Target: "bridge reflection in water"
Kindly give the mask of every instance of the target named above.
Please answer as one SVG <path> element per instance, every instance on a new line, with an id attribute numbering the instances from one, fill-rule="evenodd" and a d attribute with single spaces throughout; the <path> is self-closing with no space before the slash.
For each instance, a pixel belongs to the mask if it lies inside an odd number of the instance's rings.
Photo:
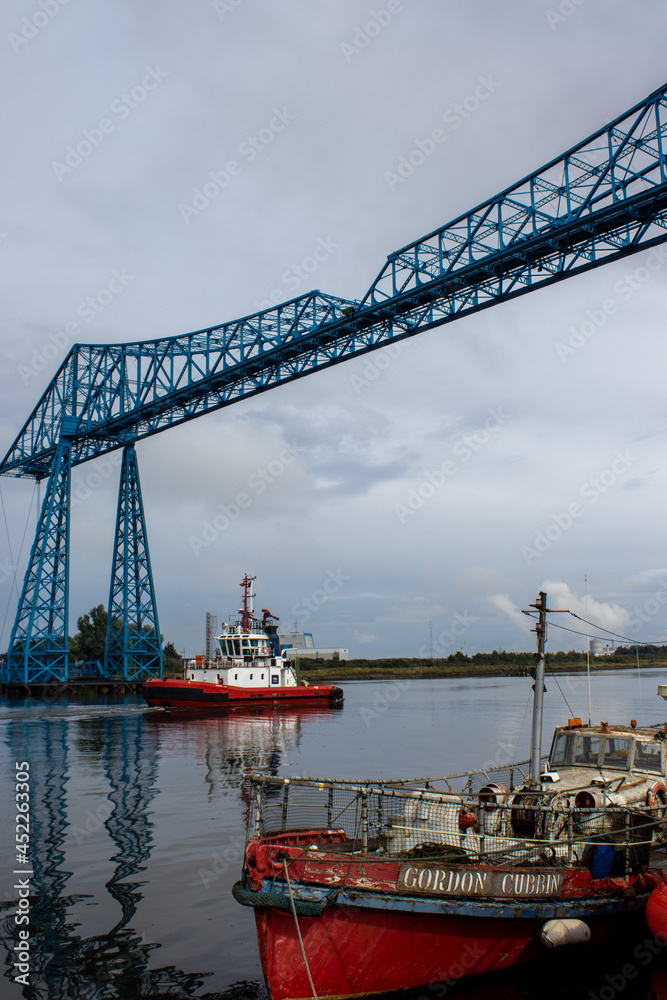
<path id="1" fill-rule="evenodd" d="M 161 945 L 146 940 L 132 924 L 143 895 L 141 878 L 153 845 L 153 826 L 149 810 L 156 793 L 157 757 L 157 733 L 146 725 L 144 713 L 80 720 L 64 718 L 8 720 L 6 742 L 15 761 L 30 761 L 30 859 L 33 871 L 30 916 L 31 961 L 30 984 L 25 995 L 57 999 L 164 995 L 198 997 L 207 974 L 186 973 L 171 966 L 159 969 L 148 969 L 149 956 Z M 72 891 L 77 882 L 76 848 L 83 838 L 97 832 L 103 824 L 113 844 L 112 873 L 104 885 L 119 907 L 116 922 L 104 932 L 83 937 L 77 932 L 80 924 L 73 912 L 90 899 L 90 894 Z M 107 783 L 106 800 L 97 797 L 95 813 L 88 810 L 85 827 L 69 824 L 70 786 L 81 786 L 80 752 Z M 4 976 L 13 980 L 12 951 L 17 936 L 13 916 L 16 900 L 4 904 L 3 935 L 10 956 Z"/>

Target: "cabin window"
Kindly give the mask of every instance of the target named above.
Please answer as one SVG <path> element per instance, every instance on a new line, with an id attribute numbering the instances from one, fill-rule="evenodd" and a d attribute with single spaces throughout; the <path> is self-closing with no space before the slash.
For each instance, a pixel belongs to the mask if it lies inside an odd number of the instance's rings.
<path id="1" fill-rule="evenodd" d="M 261 674 L 261 678 L 263 681 L 264 677 L 264 673 Z"/>
<path id="2" fill-rule="evenodd" d="M 238 680 L 238 673 L 235 673 L 234 678 L 236 680 Z"/>
<path id="3" fill-rule="evenodd" d="M 627 768 L 629 763 L 628 757 L 630 744 L 631 740 L 608 736 L 606 738 L 603 762 L 603 766 L 618 768 Z"/>
<path id="4" fill-rule="evenodd" d="M 637 741 L 635 744 L 635 754 L 634 767 L 641 770 L 645 770 L 658 773 L 662 773 L 661 755 L 661 747 L 660 743 L 656 742 L 645 743 Z"/>
<path id="5" fill-rule="evenodd" d="M 550 758 L 550 765 L 555 768 L 565 766 L 570 763 L 570 756 L 572 749 L 572 737 L 567 734 L 558 734 L 555 739 Z"/>
<path id="6" fill-rule="evenodd" d="M 598 761 L 601 738 L 580 735 L 576 737 L 574 759 L 574 765 L 585 765 L 596 766 Z"/>
<path id="7" fill-rule="evenodd" d="M 274 684 L 279 684 L 279 675 L 272 675 L 271 678 L 271 683 Z"/>
<path id="8" fill-rule="evenodd" d="M 254 679 L 253 678 L 253 674 L 251 672 L 250 674 L 250 680 Z"/>
<path id="9" fill-rule="evenodd" d="M 257 649 L 258 645 L 258 640 L 254 639 L 252 640 L 250 640 L 250 644 L 253 649 Z"/>
<path id="10" fill-rule="evenodd" d="M 240 645 L 240 641 L 238 639 L 234 639 L 233 641 L 234 645 L 234 651 L 237 656 L 241 655 Z"/>

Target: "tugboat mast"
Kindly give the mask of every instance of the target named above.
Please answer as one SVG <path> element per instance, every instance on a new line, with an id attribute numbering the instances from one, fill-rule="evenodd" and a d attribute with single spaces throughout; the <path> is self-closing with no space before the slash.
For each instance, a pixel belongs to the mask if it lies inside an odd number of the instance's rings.
<path id="1" fill-rule="evenodd" d="M 242 629 L 244 633 L 249 632 L 253 616 L 253 609 L 252 600 L 255 595 L 251 592 L 251 584 L 257 577 L 250 577 L 246 574 L 240 585 L 244 589 L 243 600 L 243 605 L 240 611 L 242 618 Z"/>

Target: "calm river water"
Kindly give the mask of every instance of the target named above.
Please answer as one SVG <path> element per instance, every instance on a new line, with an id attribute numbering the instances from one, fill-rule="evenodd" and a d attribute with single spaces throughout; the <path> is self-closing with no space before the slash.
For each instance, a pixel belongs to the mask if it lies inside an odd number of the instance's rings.
<path id="1" fill-rule="evenodd" d="M 146 709 L 137 698 L 102 703 L 17 701 L 0 705 L 2 822 L 0 828 L 2 935 L 7 950 L 0 985 L 0 998 L 208 998 L 265 999 L 251 910 L 237 905 L 229 892 L 241 869 L 246 809 L 240 782 L 245 770 L 260 769 L 273 774 L 384 778 L 442 774 L 528 757 L 531 681 L 520 677 L 454 680 L 346 683 L 344 707 L 232 713 L 213 718 Z M 534 1000 L 555 997 L 642 1000 L 667 998 L 667 961 L 660 952 L 649 964 L 631 958 L 636 942 L 627 942 L 627 952 L 567 959 L 485 983 L 450 988 L 446 993 L 484 1000 Z M 15 763 L 29 763 L 31 832 L 30 927 L 33 954 L 27 988 L 14 983 L 15 914 L 18 900 L 15 843 Z M 635 671 L 596 674 L 592 683 L 593 720 L 656 722 L 667 718 L 667 705 L 655 695 L 657 683 L 667 680 L 665 671 L 644 671 L 640 684 Z M 552 728 L 573 713 L 586 717 L 586 678 L 576 676 L 547 681 L 544 742 L 547 750 Z M 441 989 L 423 991 L 423 1000 L 443 997 Z"/>

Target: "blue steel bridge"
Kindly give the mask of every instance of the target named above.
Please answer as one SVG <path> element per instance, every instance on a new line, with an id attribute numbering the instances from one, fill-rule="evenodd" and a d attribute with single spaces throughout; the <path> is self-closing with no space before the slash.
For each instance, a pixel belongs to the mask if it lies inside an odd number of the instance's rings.
<path id="1" fill-rule="evenodd" d="M 362 300 L 351 300 L 313 291 L 270 309 L 186 335 L 118 345 L 74 345 L 0 464 L 0 475 L 48 480 L 2 673 L 4 684 L 41 684 L 67 681 L 69 671 L 68 626 L 70 479 L 72 466 L 122 448 L 122 459 L 108 608 L 109 612 L 103 676 L 131 681 L 162 674 L 161 644 L 135 446 L 137 441 L 309 374 L 667 241 L 667 89 L 666 85 L 558 157 L 455 220 L 390 254 Z"/>

